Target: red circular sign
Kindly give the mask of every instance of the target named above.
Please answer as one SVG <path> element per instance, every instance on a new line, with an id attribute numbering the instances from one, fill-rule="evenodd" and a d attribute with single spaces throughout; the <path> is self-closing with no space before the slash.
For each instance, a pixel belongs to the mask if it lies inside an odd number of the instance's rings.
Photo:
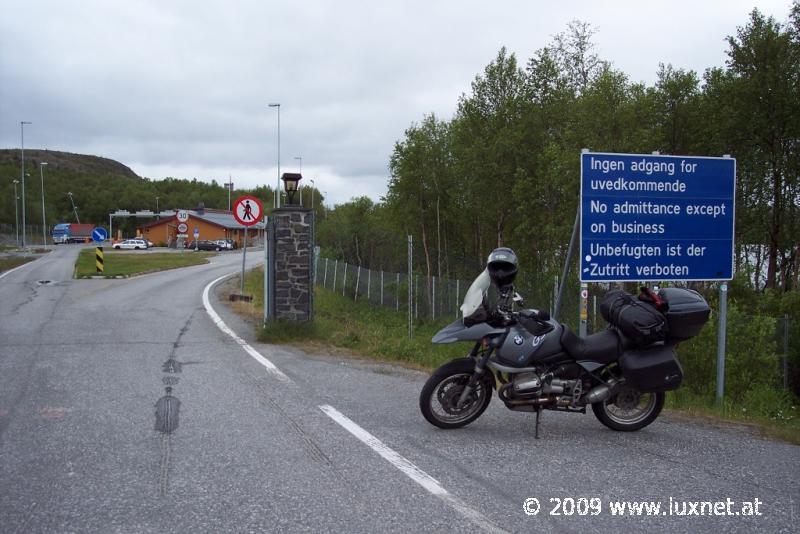
<path id="1" fill-rule="evenodd" d="M 248 227 L 257 224 L 263 218 L 263 206 L 261 201 L 255 197 L 247 195 L 236 199 L 233 206 L 233 214 L 235 219 L 241 224 Z"/>
<path id="2" fill-rule="evenodd" d="M 177 228 L 179 233 L 185 233 L 188 231 L 188 227 L 186 223 L 180 223 Z"/>

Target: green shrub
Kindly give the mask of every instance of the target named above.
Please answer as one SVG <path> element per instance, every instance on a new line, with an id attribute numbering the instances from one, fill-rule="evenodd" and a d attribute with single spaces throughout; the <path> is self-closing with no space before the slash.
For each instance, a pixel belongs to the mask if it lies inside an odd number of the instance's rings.
<path id="1" fill-rule="evenodd" d="M 725 395 L 734 398 L 741 397 L 755 385 L 778 386 L 780 377 L 779 368 L 780 359 L 776 353 L 775 336 L 775 318 L 743 313 L 737 305 L 731 302 L 728 306 L 728 321 L 726 337 L 725 381 Z M 716 369 L 718 338 L 718 317 L 713 315 L 699 336 L 679 345 L 678 355 L 684 369 L 685 385 L 698 395 L 713 395 L 716 388 Z"/>

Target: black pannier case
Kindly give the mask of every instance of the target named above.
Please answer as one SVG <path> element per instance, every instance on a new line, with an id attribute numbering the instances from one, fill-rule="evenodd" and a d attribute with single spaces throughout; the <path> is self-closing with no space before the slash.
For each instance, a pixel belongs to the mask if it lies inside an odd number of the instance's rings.
<path id="1" fill-rule="evenodd" d="M 681 288 L 664 288 L 659 291 L 659 295 L 666 303 L 667 307 L 666 316 L 669 328 L 669 339 L 681 341 L 698 335 L 702 328 L 708 320 L 710 315 L 710 308 L 704 298 L 697 291 Z"/>
<path id="2" fill-rule="evenodd" d="M 666 339 L 668 326 L 664 315 L 651 305 L 622 290 L 611 290 L 603 298 L 600 305 L 601 314 L 606 321 L 619 329 L 626 338 L 632 342 L 633 346 L 642 347 Z"/>
<path id="3" fill-rule="evenodd" d="M 677 389 L 682 382 L 683 372 L 672 347 L 665 345 L 661 345 L 649 349 L 633 350 L 625 351 L 618 361 L 623 375 L 630 384 L 640 391 L 645 392 L 657 392 Z"/>

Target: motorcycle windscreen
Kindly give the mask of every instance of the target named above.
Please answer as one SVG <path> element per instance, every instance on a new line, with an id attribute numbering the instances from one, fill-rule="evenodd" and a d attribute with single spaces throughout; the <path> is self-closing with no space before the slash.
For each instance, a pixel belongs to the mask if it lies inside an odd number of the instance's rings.
<path id="1" fill-rule="evenodd" d="M 477 322 L 486 320 L 487 312 L 486 313 L 485 300 L 491 283 L 491 279 L 488 270 L 484 270 L 473 282 L 467 291 L 463 302 L 460 309 L 465 323 L 470 322 Z"/>

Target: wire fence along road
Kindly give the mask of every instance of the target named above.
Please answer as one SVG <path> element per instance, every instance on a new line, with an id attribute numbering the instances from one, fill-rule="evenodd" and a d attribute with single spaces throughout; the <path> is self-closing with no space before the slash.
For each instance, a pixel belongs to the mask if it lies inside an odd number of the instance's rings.
<path id="1" fill-rule="evenodd" d="M 373 270 L 333 259 L 319 257 L 314 268 L 315 284 L 356 301 L 366 301 L 373 305 L 408 313 L 410 303 L 411 311 L 408 321 L 421 319 L 436 320 L 457 319 L 460 315 L 460 306 L 471 281 L 412 273 L 411 277 L 406 273 Z M 518 278 L 517 289 L 525 299 L 525 306 L 553 310 L 558 287 L 558 278 L 548 280 L 522 275 Z M 776 364 L 776 380 L 785 390 L 790 387 L 789 380 L 793 368 L 790 362 L 790 316 L 775 318 L 775 332 L 776 350 L 779 360 Z M 608 288 L 606 284 L 591 284 L 589 288 L 587 332 L 594 333 L 606 328 L 607 324 L 599 312 L 599 303 Z M 565 295 L 561 320 L 575 329 L 579 316 L 579 291 L 568 291 Z M 409 292 L 409 279 L 412 283 Z"/>

